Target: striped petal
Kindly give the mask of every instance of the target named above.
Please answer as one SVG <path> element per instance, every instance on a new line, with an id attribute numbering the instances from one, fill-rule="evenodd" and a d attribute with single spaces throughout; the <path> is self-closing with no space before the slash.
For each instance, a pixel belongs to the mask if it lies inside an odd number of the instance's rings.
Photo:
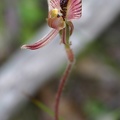
<path id="1" fill-rule="evenodd" d="M 48 0 L 48 3 L 49 11 L 56 8 L 60 10 L 60 0 Z"/>
<path id="2" fill-rule="evenodd" d="M 67 20 L 76 19 L 80 18 L 82 14 L 82 0 L 69 0 L 68 3 L 67 8 L 67 12 L 66 16 Z"/>
<path id="3" fill-rule="evenodd" d="M 44 37 L 40 40 L 39 40 L 33 44 L 29 45 L 24 45 L 20 48 L 25 49 L 29 49 L 33 50 L 38 49 L 44 46 L 52 40 L 53 40 L 53 38 L 57 35 L 59 31 L 58 30 L 54 30 L 54 28 L 48 35 Z"/>

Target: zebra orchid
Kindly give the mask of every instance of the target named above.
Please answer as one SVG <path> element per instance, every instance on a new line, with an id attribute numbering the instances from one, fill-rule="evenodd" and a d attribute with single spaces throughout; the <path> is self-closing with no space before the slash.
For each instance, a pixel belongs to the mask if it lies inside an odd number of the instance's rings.
<path id="1" fill-rule="evenodd" d="M 47 21 L 49 27 L 53 28 L 51 32 L 47 35 L 33 44 L 28 45 L 24 45 L 20 48 L 27 49 L 29 49 L 33 50 L 38 49 L 44 46 L 50 42 L 51 41 L 52 41 L 55 36 L 59 33 L 60 33 L 61 41 L 65 46 L 69 61 L 73 61 L 72 55 L 73 56 L 70 48 L 71 42 L 70 44 L 69 38 L 73 31 L 74 27 L 71 21 L 73 19 L 77 19 L 81 17 L 82 9 L 82 0 L 48 0 L 48 5 L 49 9 Z"/>
<path id="2" fill-rule="evenodd" d="M 74 28 L 73 24 L 72 24 L 71 20 L 80 18 L 82 14 L 82 0 L 48 0 L 48 5 L 49 9 L 48 16 L 47 20 L 48 26 L 52 28 L 52 30 L 48 35 L 44 37 L 40 40 L 39 40 L 33 44 L 29 45 L 24 45 L 21 47 L 25 49 L 29 49 L 33 50 L 38 49 L 44 46 L 48 43 L 59 33 L 61 38 L 61 43 L 63 43 L 65 47 L 66 52 L 68 57 L 69 63 L 60 81 L 60 82 L 56 96 L 55 107 L 55 120 L 59 120 L 59 107 L 60 99 L 62 92 L 63 89 L 66 81 L 69 75 L 72 68 L 73 63 L 74 59 L 74 56 L 71 48 L 70 47 L 71 43 L 69 39 L 73 32 Z"/>

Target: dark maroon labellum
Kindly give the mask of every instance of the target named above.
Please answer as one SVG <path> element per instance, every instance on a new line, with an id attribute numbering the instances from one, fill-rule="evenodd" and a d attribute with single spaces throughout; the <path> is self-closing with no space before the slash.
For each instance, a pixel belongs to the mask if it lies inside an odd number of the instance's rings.
<path id="1" fill-rule="evenodd" d="M 67 8 L 68 2 L 70 0 L 60 0 L 60 6 L 62 10 L 61 9 L 61 13 L 64 14 L 62 16 L 64 20 L 65 20 Z"/>
<path id="2" fill-rule="evenodd" d="M 67 6 L 69 0 L 60 0 L 60 6 L 63 11 Z"/>

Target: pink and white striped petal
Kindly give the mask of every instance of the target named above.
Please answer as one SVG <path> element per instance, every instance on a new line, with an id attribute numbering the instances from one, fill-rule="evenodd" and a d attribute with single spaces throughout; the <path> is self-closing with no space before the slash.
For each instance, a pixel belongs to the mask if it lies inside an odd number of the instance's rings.
<path id="1" fill-rule="evenodd" d="M 81 17 L 82 13 L 82 0 L 70 0 L 68 1 L 67 10 L 66 19 L 69 20 L 73 19 L 77 19 Z"/>
<path id="2" fill-rule="evenodd" d="M 29 49 L 33 50 L 38 49 L 44 46 L 49 43 L 49 42 L 53 40 L 53 38 L 57 35 L 59 31 L 54 29 L 48 34 L 48 35 L 44 37 L 40 40 L 39 40 L 33 44 L 29 45 L 24 45 L 20 48 L 25 49 Z"/>
<path id="3" fill-rule="evenodd" d="M 48 0 L 48 5 L 49 11 L 56 8 L 60 10 L 60 0 Z"/>

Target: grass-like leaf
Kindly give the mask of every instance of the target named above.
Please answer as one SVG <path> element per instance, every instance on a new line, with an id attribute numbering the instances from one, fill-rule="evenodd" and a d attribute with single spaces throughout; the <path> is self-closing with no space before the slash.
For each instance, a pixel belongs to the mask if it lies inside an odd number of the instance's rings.
<path id="1" fill-rule="evenodd" d="M 54 117 L 54 112 L 49 108 L 41 102 L 40 101 L 33 98 L 32 101 L 34 104 L 45 112 L 52 117 Z M 60 120 L 64 120 L 64 119 L 60 117 Z"/>

